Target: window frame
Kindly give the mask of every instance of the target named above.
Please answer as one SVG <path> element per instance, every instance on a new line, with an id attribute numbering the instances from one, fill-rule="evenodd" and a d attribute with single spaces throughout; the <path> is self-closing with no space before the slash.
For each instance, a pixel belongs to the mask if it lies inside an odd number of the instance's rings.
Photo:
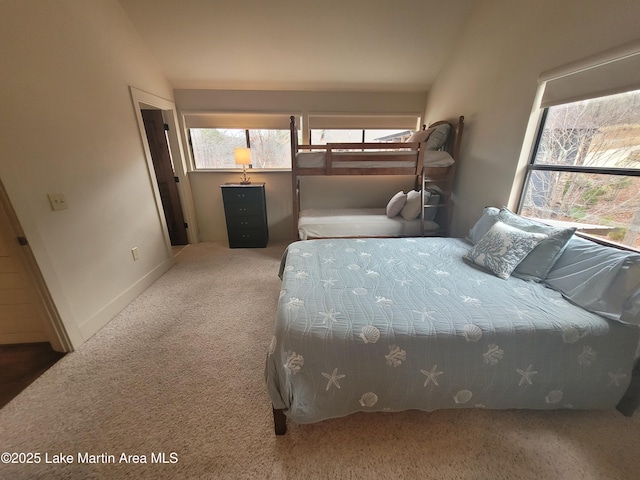
<path id="1" fill-rule="evenodd" d="M 279 130 L 284 131 L 290 136 L 290 129 L 258 128 L 204 127 L 191 127 L 186 129 L 188 141 L 190 158 L 193 172 L 235 172 L 243 169 L 239 166 L 233 167 L 223 167 L 219 168 L 209 167 L 198 167 L 196 163 L 191 132 L 192 128 L 199 128 L 203 129 L 207 128 L 214 129 L 227 129 L 244 130 L 245 142 L 245 148 L 251 148 L 250 134 L 250 130 L 270 130 L 275 131 Z M 255 168 L 253 163 L 246 168 L 249 170 L 262 173 L 271 172 L 282 172 L 291 171 L 291 166 L 287 167 L 266 168 L 260 167 Z M 300 129 L 297 129 L 298 137 L 300 137 Z"/>
<path id="2" fill-rule="evenodd" d="M 577 173 L 618 176 L 623 177 L 640 177 L 640 168 L 631 168 L 599 167 L 579 165 L 563 165 L 535 164 L 536 159 L 540 146 L 550 108 L 556 106 L 579 102 L 581 100 L 573 100 L 563 104 L 553 105 L 541 108 L 536 133 L 526 166 L 525 174 L 521 183 L 516 212 L 521 215 L 524 205 L 525 199 L 531 178 L 533 172 L 542 171 Z M 622 249 L 636 252 L 640 251 L 632 246 L 613 241 L 605 237 L 589 234 L 584 232 L 576 231 L 576 235 L 584 237 L 603 245 L 615 246 Z M 605 94 L 592 97 L 590 98 L 602 98 L 610 95 Z M 550 223 L 554 219 L 547 219 Z M 544 217 L 539 220 L 544 221 Z"/>
<path id="3" fill-rule="evenodd" d="M 310 128 L 308 129 L 309 139 L 311 140 L 313 137 L 313 131 L 324 130 L 330 130 L 334 131 L 341 130 L 349 130 L 360 131 L 360 143 L 386 143 L 384 142 L 375 142 L 371 140 L 367 141 L 366 136 L 367 132 L 378 130 L 396 130 L 392 128 L 381 129 L 373 128 L 363 128 L 355 127 L 353 128 L 314 128 L 316 129 Z M 407 138 L 411 136 L 417 130 L 403 129 L 398 128 L 398 133 L 404 133 Z M 315 145 L 323 145 L 321 144 L 314 143 L 310 141 L 310 144 Z M 328 142 L 331 143 L 344 143 L 342 142 Z M 345 143 L 354 143 L 348 141 Z"/>

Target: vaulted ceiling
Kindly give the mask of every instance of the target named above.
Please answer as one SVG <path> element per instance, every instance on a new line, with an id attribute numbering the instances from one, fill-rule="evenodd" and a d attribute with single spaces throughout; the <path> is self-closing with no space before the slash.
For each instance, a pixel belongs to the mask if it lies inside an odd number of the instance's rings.
<path id="1" fill-rule="evenodd" d="M 129 0 L 119 0 L 125 12 L 173 86 L 178 89 L 209 88 L 213 89 L 387 91 L 427 91 L 452 49 L 469 13 L 472 0 Z"/>

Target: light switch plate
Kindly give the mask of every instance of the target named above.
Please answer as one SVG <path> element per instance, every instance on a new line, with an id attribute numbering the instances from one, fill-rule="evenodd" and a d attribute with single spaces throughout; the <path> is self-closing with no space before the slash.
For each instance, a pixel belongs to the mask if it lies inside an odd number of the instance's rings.
<path id="1" fill-rule="evenodd" d="M 47 194 L 53 211 L 58 211 L 63 210 L 69 208 L 65 198 L 64 194 L 60 193 L 54 194 Z"/>

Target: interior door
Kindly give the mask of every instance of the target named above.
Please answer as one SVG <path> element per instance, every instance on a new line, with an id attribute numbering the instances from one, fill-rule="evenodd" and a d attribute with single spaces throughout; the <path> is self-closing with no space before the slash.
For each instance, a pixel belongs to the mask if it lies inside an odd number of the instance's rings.
<path id="1" fill-rule="evenodd" d="M 152 159 L 171 244 L 172 245 L 184 245 L 188 244 L 187 232 L 180 200 L 176 183 L 176 179 L 165 131 L 165 126 L 161 110 L 142 109 L 142 114 L 147 138 Z"/>

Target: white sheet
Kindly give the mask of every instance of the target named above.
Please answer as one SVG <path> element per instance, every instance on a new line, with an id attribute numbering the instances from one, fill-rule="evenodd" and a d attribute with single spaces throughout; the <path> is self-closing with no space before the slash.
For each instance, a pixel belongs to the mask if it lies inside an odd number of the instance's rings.
<path id="1" fill-rule="evenodd" d="M 358 209 L 306 209 L 301 211 L 298 224 L 299 237 L 302 241 L 311 238 L 362 237 L 372 237 L 421 236 L 420 219 L 414 220 L 406 220 L 399 216 L 392 218 L 386 217 L 385 208 L 362 208 Z M 439 227 L 437 223 L 430 221 L 425 221 L 425 231 L 436 231 Z"/>
<path id="2" fill-rule="evenodd" d="M 411 167 L 415 166 L 415 160 L 401 161 L 375 161 L 376 155 L 406 155 L 411 152 L 404 151 L 392 152 L 385 151 L 383 152 L 367 152 L 373 159 L 354 162 L 345 162 L 339 160 L 340 156 L 359 152 L 333 152 L 332 168 L 375 168 L 398 167 Z M 325 168 L 325 162 L 326 152 L 322 151 L 298 152 L 296 158 L 298 168 Z M 455 163 L 453 158 L 446 151 L 426 151 L 424 158 L 424 165 L 427 167 L 446 167 Z"/>

